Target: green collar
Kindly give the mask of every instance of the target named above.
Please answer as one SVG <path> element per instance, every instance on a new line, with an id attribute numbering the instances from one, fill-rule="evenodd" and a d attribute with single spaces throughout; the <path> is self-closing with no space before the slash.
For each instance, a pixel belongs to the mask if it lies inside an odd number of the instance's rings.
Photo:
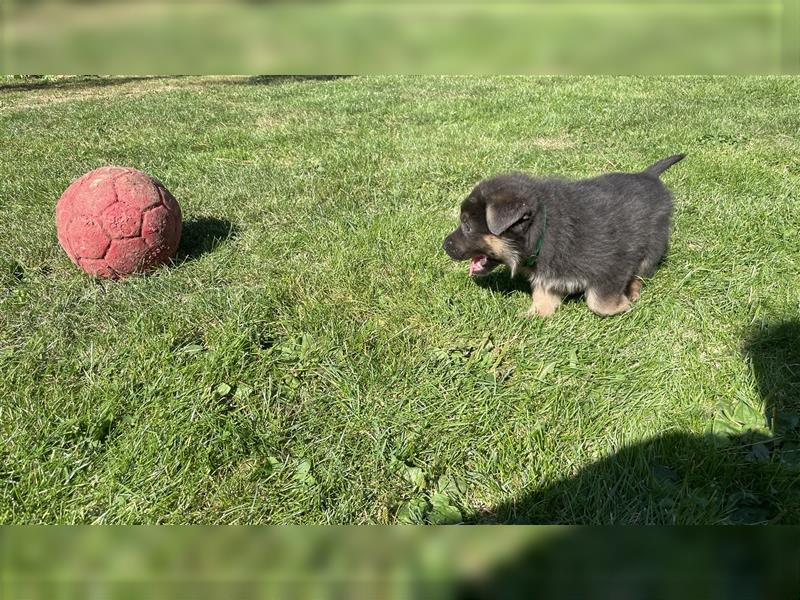
<path id="1" fill-rule="evenodd" d="M 530 268 L 534 267 L 537 260 L 542 247 L 547 225 L 547 218 L 546 207 L 542 205 L 543 219 L 542 228 L 541 233 L 536 243 L 533 255 L 529 256 L 526 260 L 524 264 L 525 266 Z"/>

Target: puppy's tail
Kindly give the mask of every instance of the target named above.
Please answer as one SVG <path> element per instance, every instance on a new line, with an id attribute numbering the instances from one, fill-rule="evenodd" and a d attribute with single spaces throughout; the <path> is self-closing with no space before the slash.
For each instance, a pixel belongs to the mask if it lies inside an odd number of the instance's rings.
<path id="1" fill-rule="evenodd" d="M 678 154 L 663 159 L 655 163 L 643 171 L 643 173 L 654 177 L 658 177 L 665 171 L 671 167 L 671 166 L 685 158 L 686 154 Z"/>

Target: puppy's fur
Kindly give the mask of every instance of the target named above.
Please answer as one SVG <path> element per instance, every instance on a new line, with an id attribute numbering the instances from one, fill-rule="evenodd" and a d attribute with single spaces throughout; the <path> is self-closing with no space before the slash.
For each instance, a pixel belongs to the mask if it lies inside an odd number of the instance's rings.
<path id="1" fill-rule="evenodd" d="M 480 182 L 461 204 L 461 225 L 444 240 L 444 249 L 453 260 L 471 260 L 470 274 L 484 276 L 501 263 L 509 266 L 513 276 L 519 273 L 530 279 L 534 300 L 526 315 L 550 316 L 566 295 L 585 291 L 588 307 L 595 313 L 606 316 L 626 311 L 639 296 L 642 279 L 652 276 L 667 249 L 672 211 L 672 196 L 658 177 L 685 155 L 675 155 L 657 162 L 640 173 L 613 173 L 576 181 L 555 178 L 535 179 L 521 173 L 505 174 Z"/>

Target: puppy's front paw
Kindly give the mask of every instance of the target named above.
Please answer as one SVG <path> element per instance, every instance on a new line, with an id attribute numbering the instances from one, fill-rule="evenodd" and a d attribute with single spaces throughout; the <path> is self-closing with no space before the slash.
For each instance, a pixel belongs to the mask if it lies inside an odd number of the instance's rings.
<path id="1" fill-rule="evenodd" d="M 546 306 L 542 307 L 532 304 L 528 309 L 517 313 L 517 317 L 528 318 L 546 318 L 551 316 L 554 314 L 557 307 L 551 306 Z"/>

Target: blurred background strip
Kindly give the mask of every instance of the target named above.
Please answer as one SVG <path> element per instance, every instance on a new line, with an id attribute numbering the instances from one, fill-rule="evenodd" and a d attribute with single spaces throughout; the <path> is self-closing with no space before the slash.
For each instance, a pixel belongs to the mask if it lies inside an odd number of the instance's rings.
<path id="1" fill-rule="evenodd" d="M 696 599 L 779 600 L 798 597 L 797 527 L 723 528 L 438 527 L 352 528 L 336 527 L 178 527 L 64 527 L 36 528 L 12 527 L 0 532 L 2 597 L 36 600 L 201 598 L 398 599 L 580 598 L 586 600 L 637 600 Z"/>
<path id="2" fill-rule="evenodd" d="M 172 74 L 226 73 L 359 74 L 373 73 L 646 74 L 775 74 L 800 72 L 800 0 L 705 0 L 663 1 L 659 0 L 490 2 L 483 0 L 451 0 L 422 2 L 373 0 L 361 1 L 274 2 L 244 1 L 129 1 L 6 0 L 3 4 L 2 65 L 3 73 L 131 73 Z"/>

